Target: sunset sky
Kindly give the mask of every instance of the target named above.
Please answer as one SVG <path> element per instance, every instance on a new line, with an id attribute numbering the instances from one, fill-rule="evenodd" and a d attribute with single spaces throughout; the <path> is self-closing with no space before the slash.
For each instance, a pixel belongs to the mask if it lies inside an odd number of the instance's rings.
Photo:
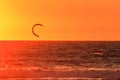
<path id="1" fill-rule="evenodd" d="M 0 0 L 0 40 L 120 40 L 120 0 Z M 41 37 L 35 37 L 32 33 L 32 26 L 37 23 L 40 23 L 44 25 L 43 27 L 36 27 L 36 32 Z"/>

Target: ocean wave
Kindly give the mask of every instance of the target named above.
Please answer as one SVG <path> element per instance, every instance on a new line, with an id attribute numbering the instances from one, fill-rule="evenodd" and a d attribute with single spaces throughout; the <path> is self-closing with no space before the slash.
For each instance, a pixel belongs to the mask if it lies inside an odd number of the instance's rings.
<path id="1" fill-rule="evenodd" d="M 11 67 L 7 66 L 9 67 L 2 67 L 1 66 L 0 71 L 11 70 L 20 71 L 18 70 L 29 71 L 63 71 L 61 72 L 68 71 L 120 71 L 120 68 L 93 68 L 79 67 L 74 67 L 62 66 L 48 67 L 33 67 L 35 66 L 27 67 Z"/>

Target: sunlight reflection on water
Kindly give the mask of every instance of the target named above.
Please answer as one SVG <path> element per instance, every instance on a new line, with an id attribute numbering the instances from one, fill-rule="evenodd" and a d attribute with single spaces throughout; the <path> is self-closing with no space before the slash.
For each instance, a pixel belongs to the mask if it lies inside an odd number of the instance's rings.
<path id="1" fill-rule="evenodd" d="M 120 72 L 120 54 L 117 53 L 120 53 L 120 42 L 64 42 L 66 41 L 61 42 L 57 41 L 56 42 L 42 41 L 44 42 L 38 41 L 1 41 L 0 44 L 0 71 L 5 71 L 4 74 L 2 72 L 0 75 L 3 74 L 2 76 L 4 76 L 5 72 L 9 71 L 9 73 L 13 71 L 25 71 L 26 73 L 30 71 L 33 76 L 34 73 L 34 75 L 43 71 L 45 71 L 47 77 L 47 71 L 50 72 L 57 72 L 61 74 L 65 72 L 70 74 L 69 78 L 70 77 L 72 76 L 71 72 L 90 71 L 94 71 L 92 72 L 99 71 L 97 72 L 101 71 L 105 72 L 106 71 L 113 73 L 114 72 Z M 77 73 L 75 74 L 73 74 L 73 75 L 78 76 L 82 76 Z M 100 75 L 102 74 L 100 73 L 99 73 Z M 40 76 L 38 75 L 37 75 L 38 77 Z M 15 75 L 10 75 L 13 76 Z"/>

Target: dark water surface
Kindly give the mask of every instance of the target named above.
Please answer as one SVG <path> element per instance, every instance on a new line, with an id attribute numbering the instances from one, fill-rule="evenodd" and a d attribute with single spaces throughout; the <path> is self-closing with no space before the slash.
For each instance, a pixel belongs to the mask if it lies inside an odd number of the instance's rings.
<path id="1" fill-rule="evenodd" d="M 48 79 L 58 79 L 63 80 L 67 79 L 72 80 L 108 80 L 106 79 L 114 80 L 118 80 L 120 79 L 119 74 L 120 76 L 120 42 L 118 41 L 0 41 L 0 77 L 3 78 L 25 78 L 31 80 L 31 78 L 37 78 L 45 80 Z"/>

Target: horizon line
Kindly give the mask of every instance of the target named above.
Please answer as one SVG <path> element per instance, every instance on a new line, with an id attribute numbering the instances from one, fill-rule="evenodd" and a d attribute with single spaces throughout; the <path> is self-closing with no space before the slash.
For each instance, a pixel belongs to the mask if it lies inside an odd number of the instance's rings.
<path id="1" fill-rule="evenodd" d="M 120 40 L 0 40 L 1 41 L 82 41 L 80 42 L 85 41 L 120 41 Z"/>

